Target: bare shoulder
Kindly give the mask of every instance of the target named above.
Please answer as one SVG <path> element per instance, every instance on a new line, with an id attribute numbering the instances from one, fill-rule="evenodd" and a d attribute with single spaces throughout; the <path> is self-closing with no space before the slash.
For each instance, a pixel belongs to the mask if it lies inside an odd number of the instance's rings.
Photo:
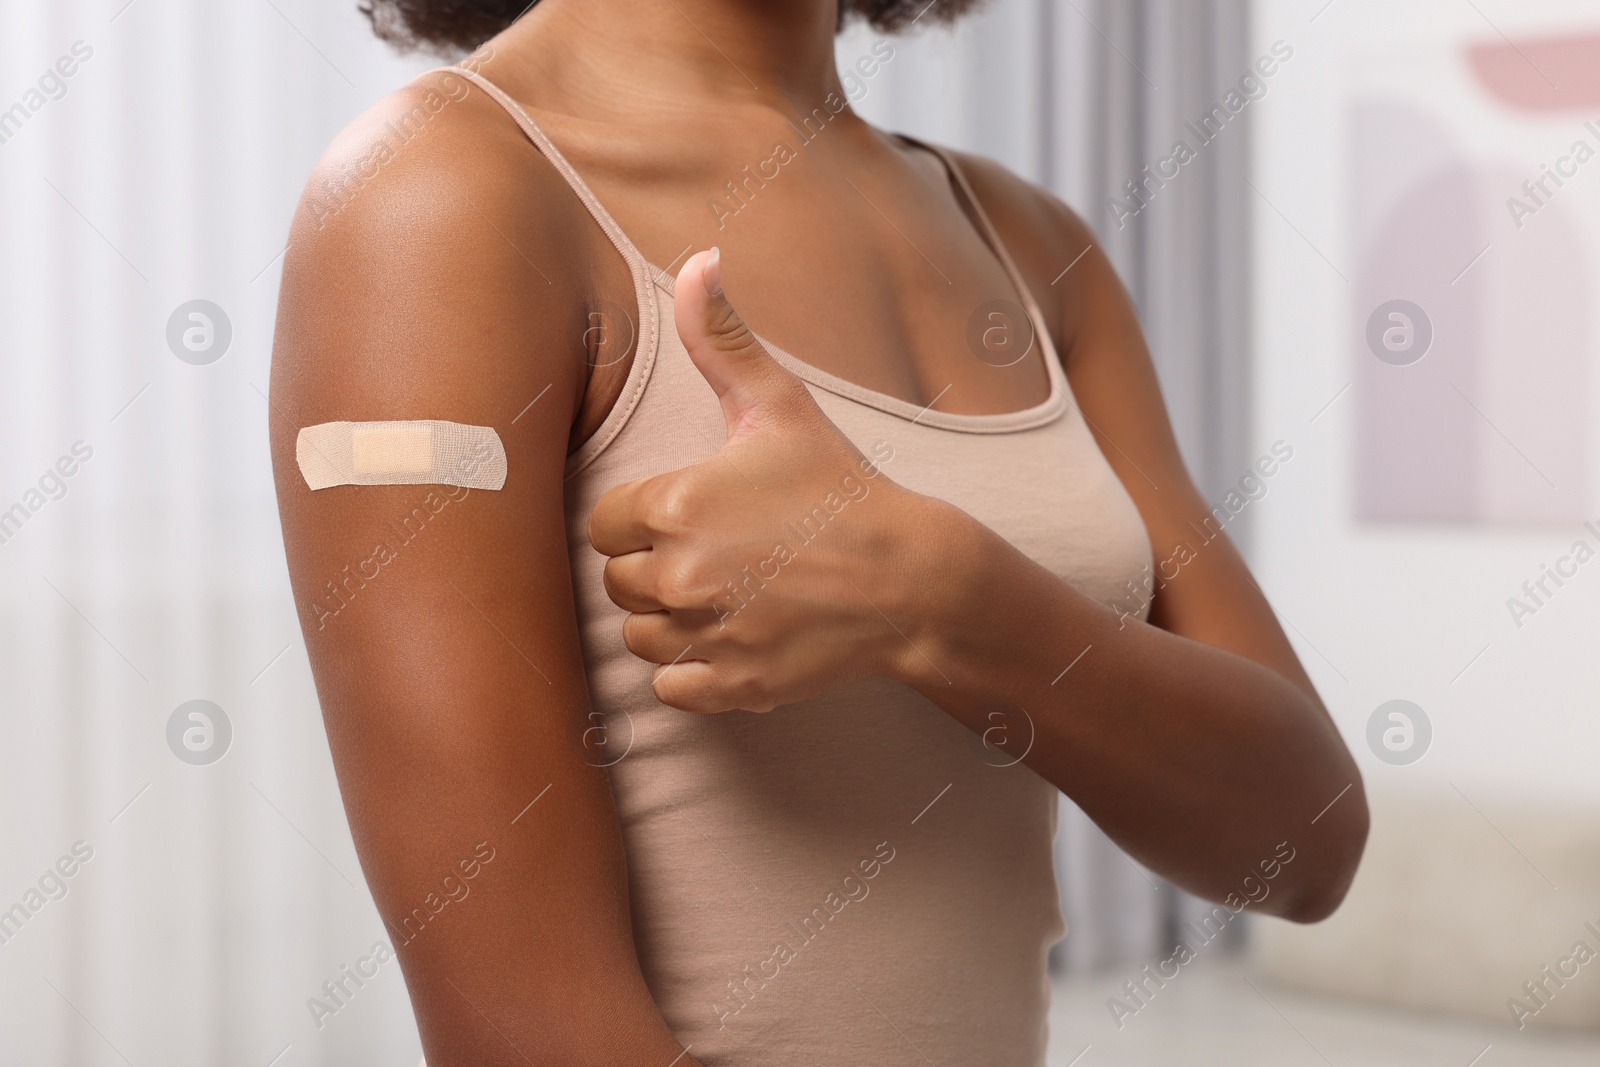
<path id="1" fill-rule="evenodd" d="M 1020 177 L 993 159 L 970 153 L 950 151 L 1046 315 L 1064 358 L 1070 361 L 1078 347 L 1074 344 L 1087 325 L 1101 324 L 1137 330 L 1130 300 L 1090 226 L 1080 215 L 1050 191 Z"/>
<path id="2" fill-rule="evenodd" d="M 582 213 L 568 188 L 504 110 L 481 89 L 453 70 L 430 71 L 375 103 L 336 136 L 313 171 L 302 196 L 291 236 L 311 242 L 362 240 L 395 233 L 393 223 L 402 222 L 426 236 L 441 222 L 447 231 L 457 231 L 468 216 L 536 241 L 570 232 Z"/>
<path id="3" fill-rule="evenodd" d="M 990 218 L 1000 230 L 1013 254 L 1077 254 L 1092 237 L 1089 227 L 1073 210 L 1048 190 L 1019 176 L 997 161 L 972 153 L 950 150 Z"/>
<path id="4" fill-rule="evenodd" d="M 340 404 L 381 408 L 399 392 L 448 387 L 462 392 L 470 381 L 513 377 L 518 363 L 545 363 L 546 380 L 562 374 L 581 391 L 582 348 L 582 330 L 572 328 L 589 283 L 570 250 L 585 239 L 583 210 L 563 181 L 501 108 L 478 88 L 456 73 L 432 71 L 376 103 L 333 139 L 308 182 L 294 218 L 285 260 L 274 360 L 274 386 L 309 401 L 330 391 L 341 395 Z"/>

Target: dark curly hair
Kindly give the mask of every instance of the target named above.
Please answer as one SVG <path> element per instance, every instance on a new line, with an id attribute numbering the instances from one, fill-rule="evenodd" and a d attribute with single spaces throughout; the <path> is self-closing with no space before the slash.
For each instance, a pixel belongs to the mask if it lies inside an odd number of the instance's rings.
<path id="1" fill-rule="evenodd" d="M 533 5 L 525 0 L 361 0 L 360 9 L 370 20 L 377 36 L 404 51 L 427 50 L 445 54 L 472 50 L 506 28 Z M 860 18 L 884 33 L 903 30 L 926 13 L 930 21 L 949 23 L 973 8 L 979 0 L 840 0 L 840 28 L 850 19 Z"/>

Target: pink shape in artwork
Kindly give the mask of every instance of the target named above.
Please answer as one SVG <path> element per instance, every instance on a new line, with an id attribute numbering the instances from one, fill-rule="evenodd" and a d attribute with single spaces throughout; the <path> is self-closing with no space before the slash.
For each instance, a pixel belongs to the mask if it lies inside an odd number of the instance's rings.
<path id="1" fill-rule="evenodd" d="M 1571 197 L 1547 203 L 1523 229 L 1508 235 L 1503 193 L 1516 188 L 1520 173 L 1456 149 L 1437 122 L 1396 100 L 1372 99 L 1358 104 L 1352 117 L 1353 221 L 1360 253 L 1353 282 L 1351 336 L 1357 359 L 1355 386 L 1355 514 L 1366 521 L 1569 522 L 1585 519 L 1589 475 L 1590 259 Z M 1415 362 L 1392 365 L 1371 348 L 1370 319 L 1396 298 L 1414 302 L 1431 323 L 1432 347 Z"/>
<path id="2" fill-rule="evenodd" d="M 1480 84 L 1501 103 L 1518 110 L 1540 112 L 1579 110 L 1600 105 L 1600 35 L 1566 35 L 1542 40 L 1485 44 L 1468 49 L 1469 63 Z"/>

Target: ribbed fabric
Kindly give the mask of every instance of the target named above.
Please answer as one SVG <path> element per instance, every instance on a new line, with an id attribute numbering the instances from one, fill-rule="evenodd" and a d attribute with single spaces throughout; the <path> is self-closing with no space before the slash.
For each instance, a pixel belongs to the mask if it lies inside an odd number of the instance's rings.
<path id="1" fill-rule="evenodd" d="M 668 1023 L 697 1059 L 712 1067 L 1042 1066 L 1046 1060 L 1047 949 L 1064 934 L 1052 864 L 1057 791 L 1026 767 L 1008 762 L 920 694 L 896 682 L 874 677 L 768 714 L 696 715 L 665 707 L 653 698 L 650 665 L 629 654 L 622 641 L 623 612 L 603 592 L 603 558 L 588 545 L 585 522 L 599 496 L 618 484 L 687 466 L 712 456 L 727 436 L 719 404 L 673 330 L 672 279 L 647 263 L 548 138 L 522 109 L 479 75 L 458 71 L 499 101 L 568 181 L 630 266 L 639 299 L 639 343 L 621 398 L 593 438 L 570 458 L 565 503 L 578 618 L 594 707 L 608 718 L 610 768 L 628 859 L 634 935 L 646 979 Z M 839 429 L 901 486 L 950 501 L 1098 601 L 1123 600 L 1151 558 L 1141 518 L 1084 424 L 1035 302 L 952 158 L 928 145 L 944 161 L 959 195 L 1014 283 L 1044 348 L 1051 395 L 1037 407 L 997 416 L 938 413 L 846 382 L 769 345 L 775 357 L 800 376 Z M 1082 650 L 1061 648 L 1059 671 Z"/>

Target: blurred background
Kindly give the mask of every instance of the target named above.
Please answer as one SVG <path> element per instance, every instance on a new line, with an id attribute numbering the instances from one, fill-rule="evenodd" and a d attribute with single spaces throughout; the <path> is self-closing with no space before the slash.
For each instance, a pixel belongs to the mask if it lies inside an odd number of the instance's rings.
<path id="1" fill-rule="evenodd" d="M 1366 861 L 1344 909 L 1316 928 L 1247 918 L 1207 941 L 1204 907 L 1139 869 L 1064 801 L 1057 864 L 1070 933 L 1056 953 L 1052 1064 L 1581 1064 L 1600 1056 L 1600 693 L 1593 645 L 1600 584 L 1600 478 L 1593 439 L 1600 177 L 1600 12 L 1579 0 L 993 0 L 971 21 L 902 38 L 855 107 L 878 124 L 995 157 L 1067 199 L 1097 230 L 1140 305 L 1188 461 L 1245 552 L 1363 768 L 1375 818 Z M 353 0 L 80 0 L 0 6 L 0 804 L 0 1059 L 7 1064 L 415 1065 L 419 1049 L 398 968 L 388 964 L 330 1017 L 308 1010 L 324 984 L 387 939 L 363 884 L 343 815 L 285 573 L 266 449 L 266 386 L 279 270 L 290 216 L 310 167 L 336 130 L 431 61 L 394 56 L 373 39 Z M 838 40 L 841 67 L 868 53 L 876 36 L 857 27 Z M 1196 956 L 1167 980 L 1148 979 L 1182 941 Z M 1257 457 L 1292 453 L 1271 478 L 1248 480 Z"/>

